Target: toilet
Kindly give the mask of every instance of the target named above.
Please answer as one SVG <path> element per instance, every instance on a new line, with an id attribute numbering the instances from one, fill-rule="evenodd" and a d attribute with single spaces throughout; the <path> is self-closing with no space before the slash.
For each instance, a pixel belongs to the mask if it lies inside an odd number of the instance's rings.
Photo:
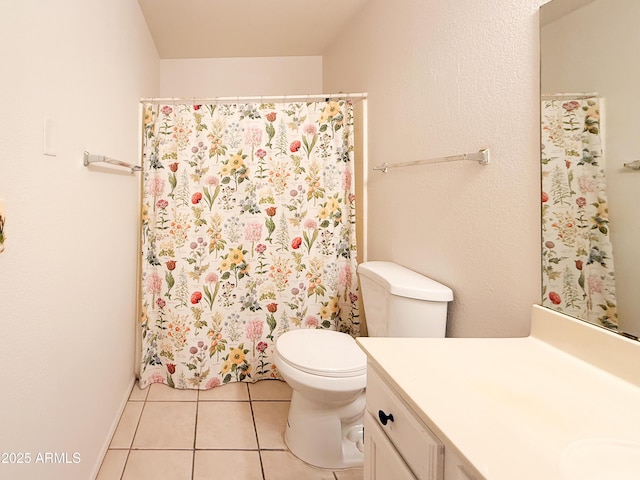
<path id="1" fill-rule="evenodd" d="M 286 332 L 279 337 L 275 345 L 274 361 L 279 373 L 292 389 L 290 408 L 284 438 L 289 450 L 302 461 L 317 467 L 331 469 L 342 469 L 363 465 L 363 421 L 365 406 L 366 356 L 350 335 L 336 331 L 320 329 L 299 329 Z M 369 335 L 391 337 L 445 337 L 448 302 L 453 301 L 453 292 L 448 287 L 395 263 L 382 261 L 373 261 L 360 264 L 357 269 Z"/>

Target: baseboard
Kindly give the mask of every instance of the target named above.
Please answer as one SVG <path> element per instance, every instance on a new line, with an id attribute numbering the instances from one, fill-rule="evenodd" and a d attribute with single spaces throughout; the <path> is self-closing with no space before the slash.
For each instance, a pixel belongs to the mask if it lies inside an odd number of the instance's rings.
<path id="1" fill-rule="evenodd" d="M 117 428 L 121 416 L 125 408 L 136 380 L 134 375 L 131 380 L 128 388 L 118 410 L 100 453 L 98 460 L 94 466 L 92 473 L 91 478 L 95 480 L 99 472 L 100 468 L 108 450 L 112 438 Z"/>

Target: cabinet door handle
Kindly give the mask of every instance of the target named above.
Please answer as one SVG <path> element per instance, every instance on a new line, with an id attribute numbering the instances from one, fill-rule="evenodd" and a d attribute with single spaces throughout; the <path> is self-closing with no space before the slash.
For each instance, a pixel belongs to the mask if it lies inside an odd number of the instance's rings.
<path id="1" fill-rule="evenodd" d="M 394 422 L 394 418 L 392 413 L 391 415 L 391 413 L 387 415 L 383 410 L 378 410 L 378 415 L 379 419 L 383 426 L 387 426 L 388 421 Z"/>

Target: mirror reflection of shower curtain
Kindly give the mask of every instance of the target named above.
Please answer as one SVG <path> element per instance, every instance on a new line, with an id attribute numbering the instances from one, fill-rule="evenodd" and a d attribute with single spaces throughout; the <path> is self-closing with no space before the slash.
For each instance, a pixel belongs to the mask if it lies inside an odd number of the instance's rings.
<path id="1" fill-rule="evenodd" d="M 277 378 L 272 355 L 278 335 L 292 328 L 322 328 L 338 330 L 357 336 L 359 332 L 353 166 L 353 107 L 349 99 L 328 101 L 272 104 L 144 105 L 144 176 L 142 224 L 141 317 L 142 349 L 140 387 L 159 382 L 178 388 L 206 389 L 230 382 Z"/>
<path id="2" fill-rule="evenodd" d="M 543 304 L 558 311 L 610 328 L 617 328 L 617 317 L 613 252 L 610 239 L 604 167 L 605 159 L 601 137 L 601 121 L 602 98 L 543 100 L 541 109 L 542 127 L 542 244 L 543 267 L 542 278 Z"/>

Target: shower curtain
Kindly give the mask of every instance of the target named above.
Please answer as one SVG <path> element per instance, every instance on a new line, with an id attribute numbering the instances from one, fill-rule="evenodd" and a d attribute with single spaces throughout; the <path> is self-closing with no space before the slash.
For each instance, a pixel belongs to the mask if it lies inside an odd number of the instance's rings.
<path id="1" fill-rule="evenodd" d="M 289 329 L 310 328 L 334 329 L 356 336 L 360 333 L 356 268 L 355 207 L 353 163 L 353 107 L 350 100 L 328 100 L 323 102 L 266 104 L 144 104 L 144 163 L 142 214 L 141 327 L 142 345 L 140 387 L 159 382 L 177 388 L 207 389 L 231 382 L 278 378 L 272 357 L 276 339 Z"/>
<path id="2" fill-rule="evenodd" d="M 610 240 L 604 166 L 605 159 L 602 148 L 600 123 L 601 101 L 596 97 L 586 99 L 542 101 L 542 206 L 543 304 L 561 312 L 610 328 L 617 328 L 617 318 L 613 254 Z"/>

